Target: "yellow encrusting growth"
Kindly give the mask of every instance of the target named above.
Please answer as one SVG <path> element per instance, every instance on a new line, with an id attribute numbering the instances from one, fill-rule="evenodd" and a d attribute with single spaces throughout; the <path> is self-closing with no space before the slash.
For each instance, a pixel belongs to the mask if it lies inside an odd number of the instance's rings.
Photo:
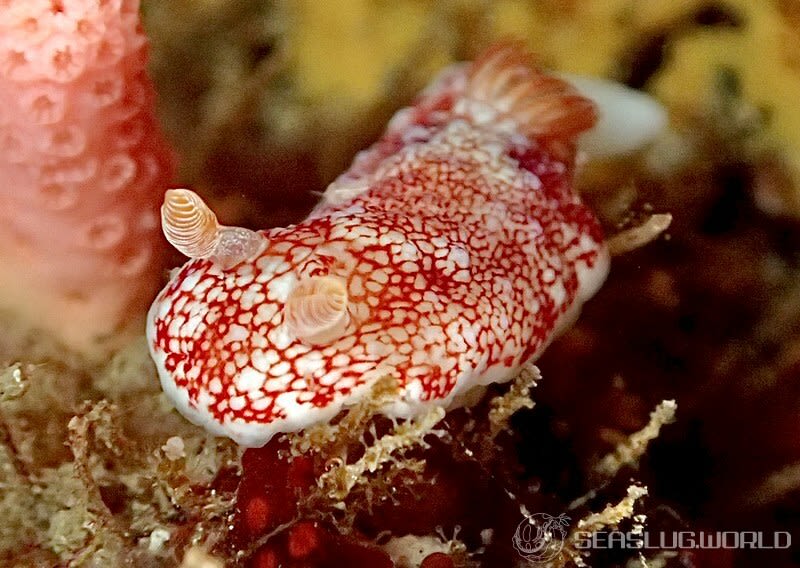
<path id="1" fill-rule="evenodd" d="M 789 167 L 795 186 L 795 193 L 800 185 L 800 111 L 796 103 L 800 85 L 800 37 L 797 18 L 781 11 L 782 1 L 752 2 L 748 0 L 727 0 L 726 4 L 742 15 L 744 23 L 741 29 L 698 29 L 674 42 L 670 60 L 654 83 L 655 94 L 673 109 L 701 109 L 712 104 L 720 71 L 726 69 L 734 73 L 740 86 L 742 99 L 757 109 L 766 113 L 764 128 L 758 141 L 769 149 L 778 152 Z"/>
<path id="2" fill-rule="evenodd" d="M 341 112 L 328 118 L 344 126 L 356 120 L 358 115 L 397 95 L 392 78 L 411 69 L 418 87 L 436 69 L 449 62 L 467 59 L 488 44 L 508 36 L 523 39 L 544 65 L 563 71 L 616 78 L 629 71 L 621 67 L 654 38 L 665 37 L 664 57 L 646 86 L 676 114 L 708 111 L 718 95 L 718 75 L 721 69 L 731 69 L 741 82 L 743 102 L 766 112 L 769 118 L 755 140 L 763 150 L 779 153 L 796 188 L 800 187 L 800 114 L 795 101 L 800 88 L 800 38 L 797 19 L 783 1 L 724 0 L 711 6 L 702 0 L 680 0 L 673 2 L 640 2 L 633 0 L 577 0 L 572 2 L 507 0 L 483 4 L 480 16 L 468 3 L 456 3 L 447 7 L 411 0 L 388 3 L 340 0 L 326 3 L 304 2 L 291 9 L 293 25 L 289 27 L 288 48 L 298 95 L 312 105 L 324 108 L 335 102 Z M 729 15 L 738 25 L 698 23 L 704 10 L 713 10 Z M 786 212 L 800 216 L 800 199 L 784 196 Z M 477 32 L 467 43 L 460 34 Z"/>
<path id="3" fill-rule="evenodd" d="M 764 209 L 800 216 L 800 111 L 794 103 L 800 84 L 800 39 L 797 10 L 789 0 L 678 0 L 671 2 L 631 0 L 521 0 L 434 2 L 414 0 L 383 2 L 364 0 L 277 2 L 252 13 L 235 3 L 207 3 L 199 13 L 184 2 L 146 1 L 146 17 L 154 40 L 155 70 L 162 93 L 176 91 L 175 73 L 186 73 L 165 57 L 191 29 L 206 35 L 209 19 L 225 23 L 218 30 L 203 38 L 193 89 L 204 94 L 200 105 L 187 105 L 181 96 L 164 97 L 174 106 L 165 113 L 172 130 L 179 124 L 186 176 L 198 175 L 202 165 L 227 138 L 233 146 L 252 149 L 259 157 L 279 151 L 309 157 L 321 188 L 339 173 L 355 152 L 378 134 L 377 128 L 447 64 L 469 60 L 491 44 L 510 37 L 524 41 L 543 66 L 561 71 L 630 81 L 666 102 L 674 127 L 687 137 L 696 134 L 697 126 L 721 126 L 713 108 L 719 97 L 719 71 L 728 70 L 741 82 L 741 104 L 768 119 L 747 136 L 760 153 L 743 157 L 756 163 L 774 155 L 775 175 L 766 184 L 781 185 L 772 204 L 759 203 Z M 247 23 L 248 35 L 237 32 L 246 18 L 259 23 Z M 251 53 L 260 54 L 254 67 L 247 64 Z M 161 25 L 162 20 L 181 24 Z M 239 159 L 247 159 L 243 148 Z"/>
<path id="4" fill-rule="evenodd" d="M 361 104 L 371 101 L 381 94 L 391 69 L 402 63 L 409 52 L 416 46 L 423 35 L 429 12 L 424 2 L 372 2 L 368 0 L 356 0 L 325 2 L 304 0 L 295 4 L 293 16 L 300 25 L 289 27 L 290 40 L 293 48 L 291 58 L 296 71 L 295 77 L 300 94 L 313 99 L 329 97 L 333 95 Z"/>

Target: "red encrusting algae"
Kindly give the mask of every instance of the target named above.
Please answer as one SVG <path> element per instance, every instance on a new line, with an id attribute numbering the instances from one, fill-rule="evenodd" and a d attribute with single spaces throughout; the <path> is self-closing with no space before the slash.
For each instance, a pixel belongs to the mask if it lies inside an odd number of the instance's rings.
<path id="1" fill-rule="evenodd" d="M 238 512 L 231 537 L 233 547 L 245 550 L 268 535 L 275 534 L 254 551 L 249 566 L 256 568 L 264 568 L 276 566 L 313 566 L 319 568 L 345 566 L 370 566 L 392 568 L 392 563 L 386 553 L 365 540 L 341 534 L 332 527 L 310 519 L 302 519 L 301 503 L 310 497 L 319 474 L 312 459 L 306 456 L 290 457 L 289 445 L 283 440 L 276 440 L 263 448 L 244 452 L 242 463 L 245 474 L 238 490 Z"/>
<path id="2" fill-rule="evenodd" d="M 0 0 L 0 256 L 3 266 L 0 276 L 2 307 L 15 311 L 32 328 L 47 329 L 69 347 L 96 355 L 121 328 L 134 328 L 158 285 L 163 267 L 157 210 L 172 172 L 171 153 L 160 134 L 154 113 L 154 92 L 146 74 L 147 42 L 140 28 L 139 0 Z"/>
<path id="3" fill-rule="evenodd" d="M 324 479 L 337 469 L 342 473 L 347 464 L 358 460 L 368 448 L 358 443 L 340 445 L 341 437 L 306 452 L 299 449 L 304 444 L 292 436 L 275 438 L 262 448 L 250 449 L 243 454 L 241 480 L 237 490 L 236 509 L 227 546 L 250 567 L 276 566 L 314 568 L 341 568 L 353 566 L 406 566 L 394 557 L 407 546 L 420 547 L 416 567 L 449 568 L 466 563 L 466 546 L 473 551 L 481 547 L 485 529 L 493 526 L 498 542 L 509 542 L 521 515 L 514 483 L 488 454 L 479 460 L 477 450 L 487 432 L 471 422 L 479 416 L 457 410 L 447 417 L 448 441 L 440 441 L 434 436 L 426 438 L 428 445 L 402 456 L 396 455 L 393 465 L 365 475 L 347 495 L 329 495 Z M 381 434 L 390 423 L 365 418 L 366 422 L 348 425 L 348 434 L 358 439 L 367 432 Z M 529 508 L 539 510 L 553 505 L 536 494 L 519 494 Z M 510 436 L 496 447 L 498 455 L 511 455 Z M 508 561 L 507 551 L 493 550 L 490 558 Z M 390 538 L 402 537 L 400 545 L 386 542 Z M 422 470 L 413 466 L 417 459 L 425 461 Z M 479 414 L 486 412 L 485 404 Z"/>

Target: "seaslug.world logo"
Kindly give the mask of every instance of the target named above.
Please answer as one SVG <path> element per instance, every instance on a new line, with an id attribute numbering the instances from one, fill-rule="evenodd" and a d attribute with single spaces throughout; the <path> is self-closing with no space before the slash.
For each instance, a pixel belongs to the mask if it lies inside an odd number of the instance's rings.
<path id="1" fill-rule="evenodd" d="M 762 532 L 758 531 L 660 531 L 636 530 L 624 531 L 612 528 L 605 530 L 575 530 L 568 532 L 570 518 L 564 514 L 554 516 L 543 513 L 528 514 L 518 526 L 513 537 L 513 546 L 521 556 L 534 566 L 542 566 L 557 558 L 561 553 L 568 535 L 572 552 L 582 555 L 598 550 L 658 551 L 704 549 L 731 549 L 784 550 L 791 547 L 793 535 L 787 531 Z"/>
<path id="2" fill-rule="evenodd" d="M 543 513 L 531 514 L 519 524 L 513 537 L 513 546 L 523 558 L 534 563 L 543 563 L 554 559 L 561 551 L 563 542 L 567 535 L 567 529 L 570 519 L 564 514 L 553 516 Z"/>

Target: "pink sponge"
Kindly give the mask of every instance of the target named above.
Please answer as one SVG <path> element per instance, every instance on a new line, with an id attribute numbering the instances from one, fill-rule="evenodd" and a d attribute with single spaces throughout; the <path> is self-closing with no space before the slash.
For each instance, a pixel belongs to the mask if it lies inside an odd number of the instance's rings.
<path id="1" fill-rule="evenodd" d="M 0 307 L 17 312 L 33 326 L 54 332 L 68 346 L 92 353 L 102 352 L 123 329 L 138 323 L 159 282 L 161 247 L 158 209 L 171 174 L 171 154 L 161 135 L 154 116 L 154 94 L 145 72 L 147 42 L 140 29 L 139 0 L 0 0 Z"/>

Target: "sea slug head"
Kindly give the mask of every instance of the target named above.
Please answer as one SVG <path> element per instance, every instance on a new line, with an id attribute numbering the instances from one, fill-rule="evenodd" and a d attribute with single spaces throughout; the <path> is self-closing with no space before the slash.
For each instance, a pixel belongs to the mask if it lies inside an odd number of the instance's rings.
<path id="1" fill-rule="evenodd" d="M 165 391 L 182 414 L 212 432 L 230 437 L 245 446 L 261 446 L 277 432 L 294 431 L 336 415 L 347 397 L 366 384 L 369 366 L 348 357 L 357 328 L 354 316 L 360 309 L 352 303 L 346 275 L 353 263 L 346 248 L 335 248 L 317 232 L 325 220 L 262 232 L 223 226 L 199 196 L 188 189 L 168 190 L 162 209 L 162 228 L 171 245 L 192 259 L 175 272 L 149 311 L 147 327 L 149 345 Z"/>
<path id="2" fill-rule="evenodd" d="M 161 210 L 162 228 L 167 239 L 177 250 L 192 259 L 205 259 L 212 260 L 223 268 L 228 269 L 258 254 L 264 248 L 266 241 L 262 235 L 254 231 L 238 227 L 219 226 L 216 216 L 197 194 L 187 189 L 171 189 L 166 192 Z"/>

